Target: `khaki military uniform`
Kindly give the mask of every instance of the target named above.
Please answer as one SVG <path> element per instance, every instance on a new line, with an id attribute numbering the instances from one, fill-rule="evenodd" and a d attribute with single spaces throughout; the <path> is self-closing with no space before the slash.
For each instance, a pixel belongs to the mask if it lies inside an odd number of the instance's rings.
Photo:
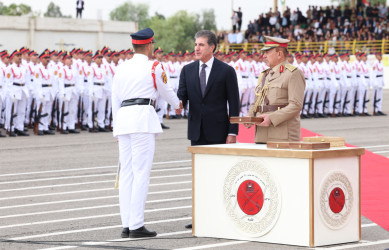
<path id="1" fill-rule="evenodd" d="M 258 95 L 255 102 L 250 107 L 248 116 L 258 116 L 263 113 L 269 114 L 271 125 L 268 127 L 262 127 L 256 126 L 255 143 L 265 143 L 268 141 L 300 141 L 301 132 L 300 131 L 300 112 L 303 105 L 305 85 L 306 85 L 303 73 L 296 67 L 285 61 L 271 69 L 268 69 L 262 72 L 258 80 L 258 84 L 269 87 L 267 93 L 263 106 L 257 104 Z M 265 78 L 263 83 L 263 77 Z"/>

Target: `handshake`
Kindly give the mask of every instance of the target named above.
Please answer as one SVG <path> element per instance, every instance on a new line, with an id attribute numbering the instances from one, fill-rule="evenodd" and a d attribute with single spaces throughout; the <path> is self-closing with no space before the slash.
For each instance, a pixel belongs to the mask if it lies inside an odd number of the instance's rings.
<path id="1" fill-rule="evenodd" d="M 177 115 L 181 115 L 183 108 L 184 108 L 183 105 L 182 101 L 180 99 L 179 108 L 180 109 L 175 109 L 176 116 Z"/>

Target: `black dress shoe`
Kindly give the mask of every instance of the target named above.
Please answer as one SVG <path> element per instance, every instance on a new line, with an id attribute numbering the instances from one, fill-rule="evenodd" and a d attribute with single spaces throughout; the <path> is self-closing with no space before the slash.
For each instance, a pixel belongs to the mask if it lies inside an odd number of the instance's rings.
<path id="1" fill-rule="evenodd" d="M 12 137 L 16 137 L 16 133 L 14 132 L 10 132 L 9 131 L 8 136 Z"/>
<path id="2" fill-rule="evenodd" d="M 167 126 L 162 123 L 161 124 L 162 129 L 169 129 L 171 128 Z"/>
<path id="3" fill-rule="evenodd" d="M 85 125 L 81 125 L 81 129 L 82 131 L 86 131 L 87 130 L 87 126 Z"/>
<path id="4" fill-rule="evenodd" d="M 154 231 L 149 231 L 143 226 L 135 230 L 130 230 L 129 235 L 130 238 L 139 238 L 150 237 L 154 237 L 158 234 Z"/>
<path id="5" fill-rule="evenodd" d="M 22 131 L 15 129 L 15 133 L 19 136 L 29 136 L 29 134 L 24 131 Z"/>
<path id="6" fill-rule="evenodd" d="M 109 130 L 105 128 L 101 127 L 99 127 L 98 130 L 100 132 L 109 132 Z"/>
<path id="7" fill-rule="evenodd" d="M 56 127 L 54 126 L 48 126 L 48 129 L 52 131 L 56 130 Z"/>
<path id="8" fill-rule="evenodd" d="M 37 134 L 39 136 L 43 136 L 44 134 L 45 133 L 41 130 L 39 130 Z"/>
<path id="9" fill-rule="evenodd" d="M 377 111 L 379 112 L 375 113 L 381 116 L 386 116 L 386 114 L 381 111 Z"/>
<path id="10" fill-rule="evenodd" d="M 121 235 L 121 238 L 129 238 L 129 234 L 130 232 L 129 228 L 123 228 Z"/>
<path id="11" fill-rule="evenodd" d="M 98 133 L 99 131 L 96 127 L 93 131 L 93 128 L 89 128 L 89 132 L 94 133 Z"/>
<path id="12" fill-rule="evenodd" d="M 190 229 L 192 229 L 192 224 L 189 224 L 185 225 L 185 228 Z"/>
<path id="13" fill-rule="evenodd" d="M 68 134 L 70 133 L 66 130 L 63 130 L 59 133 L 64 134 Z"/>
<path id="14" fill-rule="evenodd" d="M 80 132 L 74 129 L 69 129 L 69 133 L 74 134 L 79 134 Z"/>
<path id="15" fill-rule="evenodd" d="M 47 135 L 53 135 L 56 133 L 50 130 L 44 130 L 43 133 Z"/>
<path id="16" fill-rule="evenodd" d="M 362 114 L 365 116 L 370 116 L 372 115 L 366 112 Z"/>

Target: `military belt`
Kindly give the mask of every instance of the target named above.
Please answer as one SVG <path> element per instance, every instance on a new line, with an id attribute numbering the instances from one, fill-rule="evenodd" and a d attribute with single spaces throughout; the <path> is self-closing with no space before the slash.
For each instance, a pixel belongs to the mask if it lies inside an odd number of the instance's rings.
<path id="1" fill-rule="evenodd" d="M 308 78 L 305 78 L 305 80 L 308 80 Z"/>
<path id="2" fill-rule="evenodd" d="M 332 79 L 327 77 L 327 80 L 331 80 Z"/>
<path id="3" fill-rule="evenodd" d="M 172 79 L 178 78 L 178 76 L 170 76 L 171 80 Z"/>
<path id="4" fill-rule="evenodd" d="M 383 77 L 383 75 L 378 75 L 375 77 L 380 78 L 378 77 Z"/>
<path id="5" fill-rule="evenodd" d="M 340 80 L 340 78 L 336 78 L 336 80 Z"/>
<path id="6" fill-rule="evenodd" d="M 258 106 L 256 112 L 258 112 L 263 113 L 276 111 L 281 109 L 282 108 L 286 107 L 288 105 L 266 105 L 262 106 Z"/>
<path id="7" fill-rule="evenodd" d="M 42 87 L 52 87 L 52 84 L 42 84 Z"/>
<path id="8" fill-rule="evenodd" d="M 357 75 L 357 78 L 360 78 L 360 75 Z"/>
<path id="9" fill-rule="evenodd" d="M 368 76 L 364 76 L 364 78 L 368 79 L 370 77 Z"/>
<path id="10" fill-rule="evenodd" d="M 151 99 L 145 98 L 136 98 L 132 99 L 125 100 L 121 103 L 121 107 L 136 105 L 148 105 L 155 106 L 155 101 Z"/>
<path id="11" fill-rule="evenodd" d="M 88 82 L 88 80 L 86 79 L 84 79 L 84 82 Z"/>
<path id="12" fill-rule="evenodd" d="M 70 87 L 74 87 L 76 85 L 74 84 L 65 84 L 65 88 Z"/>
<path id="13" fill-rule="evenodd" d="M 257 79 L 260 77 L 256 76 L 254 77 Z"/>
<path id="14" fill-rule="evenodd" d="M 242 76 L 242 78 L 246 79 L 250 77 L 247 76 Z"/>
<path id="15" fill-rule="evenodd" d="M 103 86 L 104 86 L 104 83 L 102 83 L 94 82 L 94 85 Z"/>
<path id="16" fill-rule="evenodd" d="M 318 78 L 318 80 L 324 80 L 324 78 Z"/>
<path id="17" fill-rule="evenodd" d="M 23 86 L 26 84 L 22 83 L 15 83 L 14 81 L 13 85 L 18 86 L 24 87 Z"/>
<path id="18" fill-rule="evenodd" d="M 347 78 L 352 78 L 352 76 L 347 76 Z"/>

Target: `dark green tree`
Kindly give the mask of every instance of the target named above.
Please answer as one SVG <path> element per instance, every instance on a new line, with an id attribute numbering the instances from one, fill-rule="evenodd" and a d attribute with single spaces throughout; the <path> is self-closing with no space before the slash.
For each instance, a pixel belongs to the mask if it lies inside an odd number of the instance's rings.
<path id="1" fill-rule="evenodd" d="M 138 24 L 139 29 L 141 29 L 145 28 L 148 23 L 149 16 L 148 12 L 150 7 L 146 4 L 141 3 L 137 4 L 135 4 L 130 1 L 129 1 L 125 3 L 116 8 L 110 12 L 110 19 L 116 21 L 130 21 L 137 22 Z"/>

